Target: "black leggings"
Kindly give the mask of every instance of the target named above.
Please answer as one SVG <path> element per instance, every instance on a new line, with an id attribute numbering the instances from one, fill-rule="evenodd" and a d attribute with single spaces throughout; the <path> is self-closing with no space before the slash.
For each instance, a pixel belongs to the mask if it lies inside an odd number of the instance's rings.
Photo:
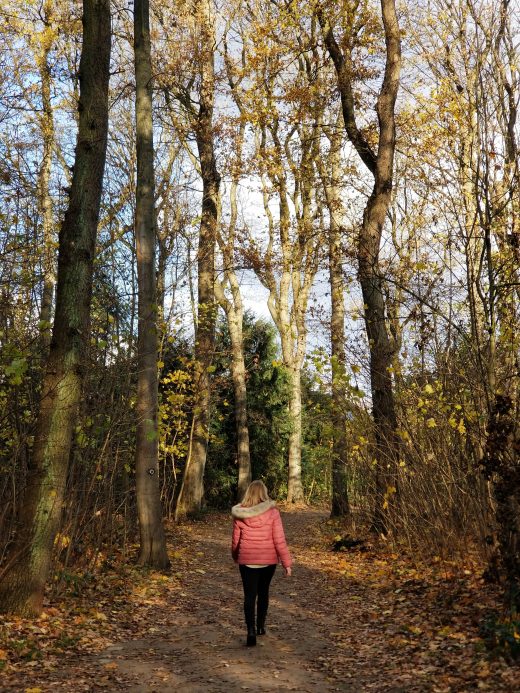
<path id="1" fill-rule="evenodd" d="M 245 565 L 240 565 L 239 567 L 244 589 L 244 612 L 247 627 L 255 627 L 255 603 L 258 595 L 257 617 L 258 623 L 264 624 L 269 602 L 269 587 L 276 568 L 276 563 L 262 568 L 250 568 Z"/>

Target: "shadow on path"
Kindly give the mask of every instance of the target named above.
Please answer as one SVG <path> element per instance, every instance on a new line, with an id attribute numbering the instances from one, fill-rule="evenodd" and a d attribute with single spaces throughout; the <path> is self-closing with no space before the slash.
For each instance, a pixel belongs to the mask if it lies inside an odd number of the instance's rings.
<path id="1" fill-rule="evenodd" d="M 109 632 L 113 640 L 98 653 L 65 658 L 62 667 L 44 680 L 48 686 L 34 690 L 74 693 L 105 691 L 137 693 L 237 693 L 241 691 L 296 691 L 300 693 L 470 693 L 474 691 L 510 692 L 518 690 L 514 668 L 483 655 L 477 630 L 487 603 L 484 585 L 458 578 L 429 579 L 410 564 L 397 561 L 398 556 L 373 549 L 363 554 L 335 554 L 330 551 L 331 527 L 321 532 L 326 515 L 309 509 L 282 513 L 287 537 L 295 562 L 292 578 L 286 578 L 278 568 L 272 584 L 266 636 L 258 638 L 258 647 L 246 648 L 242 589 L 238 568 L 230 558 L 231 517 L 212 514 L 197 522 L 175 527 L 171 536 L 173 575 L 163 580 L 161 575 L 139 580 L 128 596 L 129 609 L 123 614 L 104 602 L 102 608 L 117 628 Z M 42 680 L 35 669 L 32 686 Z"/>
<path id="2" fill-rule="evenodd" d="M 107 649 L 99 658 L 100 671 L 115 662 L 119 675 L 125 679 L 125 689 L 133 693 L 181 691 L 188 693 L 231 691 L 290 691 L 309 692 L 348 691 L 356 689 L 331 679 L 325 670 L 326 655 L 333 646 L 328 637 L 333 626 L 330 609 L 323 602 L 323 577 L 305 565 L 305 552 L 309 550 L 300 544 L 300 537 L 308 538 L 311 529 L 321 517 L 318 512 L 283 514 L 287 538 L 295 559 L 294 576 L 287 579 L 279 566 L 273 580 L 266 636 L 259 638 L 257 648 L 246 648 L 240 576 L 230 557 L 230 541 L 231 521 L 222 519 L 216 524 L 196 523 L 192 525 L 185 552 L 191 556 L 189 580 L 185 581 L 174 612 L 169 619 L 166 614 L 158 615 L 157 632 L 151 632 L 149 637 L 121 642 Z"/>

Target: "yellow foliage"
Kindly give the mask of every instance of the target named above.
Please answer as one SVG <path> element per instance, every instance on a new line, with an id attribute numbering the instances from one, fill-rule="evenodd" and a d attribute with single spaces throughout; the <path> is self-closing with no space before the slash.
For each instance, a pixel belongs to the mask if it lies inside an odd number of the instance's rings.
<path id="1" fill-rule="evenodd" d="M 61 549 L 65 548 L 69 545 L 71 540 L 69 536 L 63 535 L 60 533 L 58 533 L 55 538 L 54 543 L 55 546 L 60 548 Z"/>
<path id="2" fill-rule="evenodd" d="M 391 486 L 388 486 L 385 493 L 383 505 L 383 509 L 387 509 L 389 505 L 389 502 L 393 494 L 395 494 L 397 490 L 396 487 L 389 485 Z"/>
<path id="3" fill-rule="evenodd" d="M 186 363 L 186 369 L 178 369 L 165 374 L 161 381 L 164 388 L 161 393 L 161 397 L 158 414 L 159 426 L 159 448 L 162 459 L 170 458 L 172 462 L 186 457 L 189 443 L 189 420 L 188 413 L 191 405 L 192 387 L 192 378 L 191 363 Z"/>
<path id="4" fill-rule="evenodd" d="M 403 441 L 408 441 L 410 440 L 410 436 L 407 430 L 402 429 L 398 429 L 397 428 L 396 433 Z"/>

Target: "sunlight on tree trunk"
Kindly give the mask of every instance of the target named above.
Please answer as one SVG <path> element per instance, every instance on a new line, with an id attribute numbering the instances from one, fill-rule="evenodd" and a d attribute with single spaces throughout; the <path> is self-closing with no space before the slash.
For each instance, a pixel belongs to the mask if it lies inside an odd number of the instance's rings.
<path id="1" fill-rule="evenodd" d="M 300 503 L 304 501 L 304 495 L 301 475 L 302 433 L 302 414 L 301 391 L 301 370 L 298 366 L 290 370 L 290 386 L 289 417 L 291 424 L 291 428 L 289 436 L 288 467 L 288 484 L 287 503 Z"/>

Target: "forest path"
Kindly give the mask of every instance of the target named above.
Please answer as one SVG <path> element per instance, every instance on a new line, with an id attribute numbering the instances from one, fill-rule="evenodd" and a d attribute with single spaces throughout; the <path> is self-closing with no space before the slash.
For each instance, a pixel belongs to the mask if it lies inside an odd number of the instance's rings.
<path id="1" fill-rule="evenodd" d="M 329 672 L 328 657 L 334 648 L 329 635 L 337 626 L 331 606 L 340 585 L 331 586 L 326 576 L 320 570 L 311 543 L 318 524 L 326 519 L 326 515 L 311 511 L 284 513 L 284 525 L 295 563 L 294 576 L 288 579 L 279 566 L 273 579 L 266 637 L 257 637 L 257 647 L 246 648 L 242 588 L 239 573 L 230 556 L 231 520 L 226 516 L 179 527 L 174 560 L 183 561 L 190 577 L 183 582 L 180 594 L 175 594 L 175 610 L 157 609 L 156 623 L 147 637 L 121 642 L 106 649 L 99 657 L 100 669 L 117 663 L 117 675 L 125 680 L 122 688 L 133 693 L 182 691 L 188 693 L 250 691 L 280 691 L 319 692 L 357 690 L 348 684 L 341 683 Z"/>
<path id="2" fill-rule="evenodd" d="M 258 646 L 246 648 L 240 575 L 230 556 L 231 517 L 223 514 L 209 514 L 199 521 L 173 527 L 169 535 L 173 572 L 167 576 L 128 568 L 126 582 L 112 569 L 79 599 L 48 609 L 47 620 L 25 626 L 29 631 L 50 629 L 54 612 L 59 620 L 68 612 L 69 628 L 59 636 L 60 644 L 78 634 L 78 646 L 68 645 L 61 655 L 52 654 L 52 643 L 41 645 L 41 657 L 18 663 L 0 683 L 0 691 L 21 691 L 25 693 L 123 691 L 131 693 L 225 693 L 276 691 L 316 692 L 441 693 L 480 691 L 517 691 L 518 670 L 499 659 L 490 659 L 482 647 L 478 629 L 490 608 L 496 605 L 497 590 L 485 585 L 469 564 L 449 573 L 449 565 L 421 566 L 382 547 L 369 547 L 366 552 L 333 553 L 329 544 L 338 528 L 327 523 L 326 513 L 308 509 L 282 513 L 287 538 L 295 563 L 291 579 L 278 568 L 273 580 L 266 635 L 258 638 Z"/>

